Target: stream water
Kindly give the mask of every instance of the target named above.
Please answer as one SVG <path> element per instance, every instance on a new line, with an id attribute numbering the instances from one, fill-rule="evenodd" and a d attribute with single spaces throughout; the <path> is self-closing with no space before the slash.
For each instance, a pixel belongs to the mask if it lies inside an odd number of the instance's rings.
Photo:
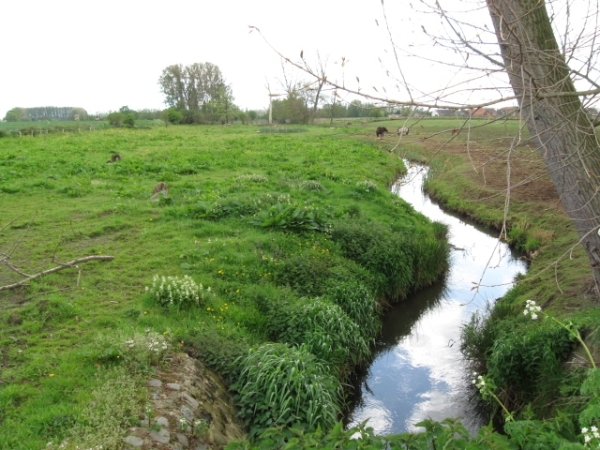
<path id="1" fill-rule="evenodd" d="M 517 273 L 527 271 L 526 263 L 512 254 L 508 246 L 486 230 L 444 211 L 424 194 L 421 188 L 427 167 L 405 161 L 409 172 L 393 186 L 392 191 L 411 204 L 415 209 L 433 220 L 447 224 L 449 228 L 449 241 L 452 247 L 449 270 L 444 280 L 404 301 L 385 314 L 382 334 L 378 340 L 371 365 L 358 375 L 356 386 L 357 396 L 347 422 L 350 427 L 368 419 L 368 425 L 374 428 L 376 434 L 390 434 L 420 430 L 414 425 L 425 418 L 440 420 L 450 417 L 461 417 L 463 424 L 473 433 L 485 422 L 472 396 L 471 377 L 459 351 L 461 327 L 477 309 L 483 312 L 509 289 Z"/>

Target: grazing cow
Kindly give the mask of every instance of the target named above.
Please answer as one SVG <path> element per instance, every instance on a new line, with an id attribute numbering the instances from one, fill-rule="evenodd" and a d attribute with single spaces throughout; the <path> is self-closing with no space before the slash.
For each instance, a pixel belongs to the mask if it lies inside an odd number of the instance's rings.
<path id="1" fill-rule="evenodd" d="M 383 127 L 378 127 L 376 130 L 376 136 L 379 138 L 384 136 L 384 133 L 388 132 L 387 128 Z"/>
<path id="2" fill-rule="evenodd" d="M 398 136 L 408 135 L 409 133 L 409 128 L 404 126 L 398 128 L 397 131 Z"/>

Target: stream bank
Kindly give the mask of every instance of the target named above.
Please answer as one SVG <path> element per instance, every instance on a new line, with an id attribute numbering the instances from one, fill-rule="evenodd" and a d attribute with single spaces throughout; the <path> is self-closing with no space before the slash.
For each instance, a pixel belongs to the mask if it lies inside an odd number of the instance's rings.
<path id="1" fill-rule="evenodd" d="M 501 241 L 487 230 L 465 219 L 444 211 L 423 193 L 422 187 L 427 171 L 425 166 L 405 161 L 409 172 L 393 186 L 392 191 L 411 204 L 414 208 L 434 221 L 446 223 L 449 227 L 449 241 L 451 245 L 450 268 L 445 278 L 431 287 L 420 292 L 387 312 L 383 320 L 383 330 L 375 348 L 373 362 L 359 374 L 355 387 L 358 393 L 347 421 L 349 427 L 368 419 L 377 434 L 391 434 L 418 430 L 415 424 L 426 418 L 441 420 L 450 417 L 459 417 L 470 431 L 475 432 L 486 420 L 471 399 L 472 395 L 468 370 L 460 352 L 460 336 L 462 323 L 467 323 L 473 313 L 483 313 L 510 288 L 516 275 L 527 270 L 526 262 L 514 254 L 506 243 Z"/>

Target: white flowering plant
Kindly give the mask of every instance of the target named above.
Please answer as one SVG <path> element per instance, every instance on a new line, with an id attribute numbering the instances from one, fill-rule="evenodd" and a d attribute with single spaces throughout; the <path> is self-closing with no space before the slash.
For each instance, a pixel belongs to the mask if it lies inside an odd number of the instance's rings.
<path id="1" fill-rule="evenodd" d="M 600 433 L 597 426 L 592 426 L 590 427 L 583 427 L 581 430 L 581 434 L 583 435 L 584 443 L 585 448 L 600 448 Z"/>
<path id="2" fill-rule="evenodd" d="M 168 332 L 161 334 L 148 328 L 144 333 L 136 333 L 131 337 L 127 338 L 122 341 L 122 353 L 125 361 L 134 362 L 151 365 L 161 363 L 166 356 L 169 349 Z"/>
<path id="3" fill-rule="evenodd" d="M 364 181 L 357 182 L 356 185 L 357 188 L 366 192 L 372 192 L 377 190 L 377 184 L 370 180 L 362 180 Z"/>
<path id="4" fill-rule="evenodd" d="M 579 331 L 572 322 L 565 323 L 545 313 L 540 306 L 538 306 L 534 300 L 527 300 L 523 314 L 530 317 L 533 320 L 537 320 L 540 314 L 547 318 L 549 318 L 561 327 L 565 329 L 569 334 L 579 342 L 586 353 L 591 365 L 591 367 L 596 368 L 595 360 L 594 360 L 588 347 L 583 340 Z"/>
<path id="5" fill-rule="evenodd" d="M 492 380 L 484 375 L 480 375 L 476 372 L 473 372 L 473 377 L 472 382 L 478 390 L 484 400 L 490 398 L 492 398 L 502 409 L 504 413 L 504 417 L 506 422 L 510 422 L 514 421 L 514 417 L 512 413 L 508 410 L 502 402 L 495 394 L 496 387 Z"/>
<path id="6" fill-rule="evenodd" d="M 210 286 L 206 288 L 201 284 L 197 284 L 189 275 L 185 275 L 181 278 L 176 276 L 164 276 L 154 275 L 151 286 L 146 288 L 146 292 L 162 306 L 173 307 L 179 308 L 189 306 L 201 306 L 207 298 L 212 295 Z"/>
<path id="7" fill-rule="evenodd" d="M 535 301 L 531 300 L 527 300 L 526 303 L 525 309 L 523 313 L 526 317 L 528 315 L 530 316 L 532 320 L 537 320 L 538 316 L 538 313 L 541 313 L 541 307 L 537 305 Z"/>

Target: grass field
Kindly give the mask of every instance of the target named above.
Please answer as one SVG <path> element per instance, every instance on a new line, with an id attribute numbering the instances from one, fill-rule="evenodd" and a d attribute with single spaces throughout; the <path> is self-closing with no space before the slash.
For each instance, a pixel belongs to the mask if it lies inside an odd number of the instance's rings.
<path id="1" fill-rule="evenodd" d="M 248 395 L 238 405 L 258 404 L 249 391 L 259 376 L 254 362 L 293 361 L 325 384 L 335 404 L 338 390 L 328 376 L 343 381 L 352 367 L 366 357 L 363 350 L 377 332 L 377 303 L 399 301 L 413 290 L 431 283 L 445 267 L 444 228 L 430 223 L 387 190 L 404 168 L 397 155 L 428 162 L 432 169 L 426 188 L 441 202 L 492 227 L 508 226 L 505 236 L 531 260 L 530 275 L 521 280 L 502 308 L 503 317 L 520 316 L 525 299 L 534 298 L 549 311 L 593 330 L 599 314 L 588 291 L 590 278 L 584 253 L 574 245 L 578 240 L 550 185 L 537 152 L 524 140 L 511 151 L 511 186 L 510 207 L 505 214 L 508 150 L 519 123 L 513 120 L 490 125 L 474 121 L 469 129 L 459 120 L 435 119 L 410 122 L 411 134 L 399 138 L 392 133 L 376 140 L 375 127 L 384 125 L 392 132 L 403 121 L 381 121 L 366 124 L 351 120 L 334 126 L 257 128 L 249 126 L 175 126 L 0 137 L 0 252 L 12 266 L 0 265 L 0 287 L 80 257 L 114 256 L 112 261 L 94 260 L 43 276 L 19 288 L 0 291 L 0 448 L 40 448 L 80 432 L 80 440 L 70 440 L 71 448 L 97 445 L 100 435 L 118 449 L 123 430 L 144 416 L 146 397 L 143 382 L 168 353 L 182 349 L 201 358 L 227 378 L 248 380 L 237 390 Z M 154 276 L 190 277 L 201 287 L 195 296 L 177 293 L 174 302 L 151 291 Z M 89 411 L 89 403 L 98 392 L 124 407 L 110 411 L 117 421 L 109 421 L 104 411 Z M 269 403 L 261 415 L 243 417 L 249 427 L 260 428 L 271 419 Z M 169 351 L 157 355 L 144 349 L 150 339 L 168 343 Z M 311 352 L 265 347 L 266 342 L 308 347 Z M 168 195 L 150 196 L 157 182 L 168 183 Z M 322 371 L 312 354 L 334 363 L 335 369 Z M 105 393 L 112 383 L 121 383 L 119 400 Z M 336 330 L 337 342 L 329 342 L 322 329 Z M 121 162 L 106 164 L 113 151 L 122 154 Z M 343 299 L 354 296 L 358 310 L 343 304 Z M 135 340 L 144 344 L 131 350 L 123 343 Z M 561 382 L 545 380 L 555 388 Z M 92 434 L 94 426 L 104 434 Z"/>
<path id="2" fill-rule="evenodd" d="M 112 261 L 93 260 L 79 265 L 80 274 L 71 267 L 28 282 L 26 287 L 0 291 L 0 429 L 0 448 L 39 448 L 73 434 L 102 372 L 121 368 L 146 377 L 154 360 L 129 356 L 122 343 L 147 329 L 166 337 L 174 347 L 185 342 L 227 375 L 232 362 L 229 346 L 242 356 L 252 345 L 271 340 L 299 344 L 309 336 L 315 346 L 324 335 L 312 333 L 307 323 L 290 334 L 290 328 L 278 323 L 305 308 L 312 308 L 311 317 L 347 317 L 336 304 L 311 299 L 333 294 L 343 284 L 353 281 L 364 288 L 370 322 L 377 313 L 374 298 L 396 301 L 415 288 L 432 282 L 445 268 L 443 234 L 386 189 L 404 168 L 396 156 L 373 147 L 325 128 L 295 133 L 262 133 L 251 127 L 162 127 L 136 130 L 109 129 L 93 132 L 0 138 L 0 201 L 2 213 L 0 249 L 10 265 L 1 266 L 0 287 L 16 283 L 26 277 L 81 257 L 114 256 Z M 341 368 L 333 373 L 341 381 L 351 366 L 361 361 L 377 328 L 374 324 L 369 335 L 347 334 L 343 347 L 333 342 L 333 353 L 320 353 Z M 191 277 L 202 288 L 200 301 L 181 294 L 173 305 L 145 292 L 155 276 Z M 430 269 L 403 252 L 427 251 L 427 238 L 440 250 Z M 339 337 L 356 326 L 350 318 L 326 326 L 340 327 Z M 169 184 L 168 194 L 151 198 L 152 188 L 160 181 Z M 144 405 L 142 388 L 137 411 L 127 413 L 136 418 Z M 123 160 L 108 165 L 111 153 L 120 152 Z M 349 245 L 368 245 L 362 252 Z"/>

